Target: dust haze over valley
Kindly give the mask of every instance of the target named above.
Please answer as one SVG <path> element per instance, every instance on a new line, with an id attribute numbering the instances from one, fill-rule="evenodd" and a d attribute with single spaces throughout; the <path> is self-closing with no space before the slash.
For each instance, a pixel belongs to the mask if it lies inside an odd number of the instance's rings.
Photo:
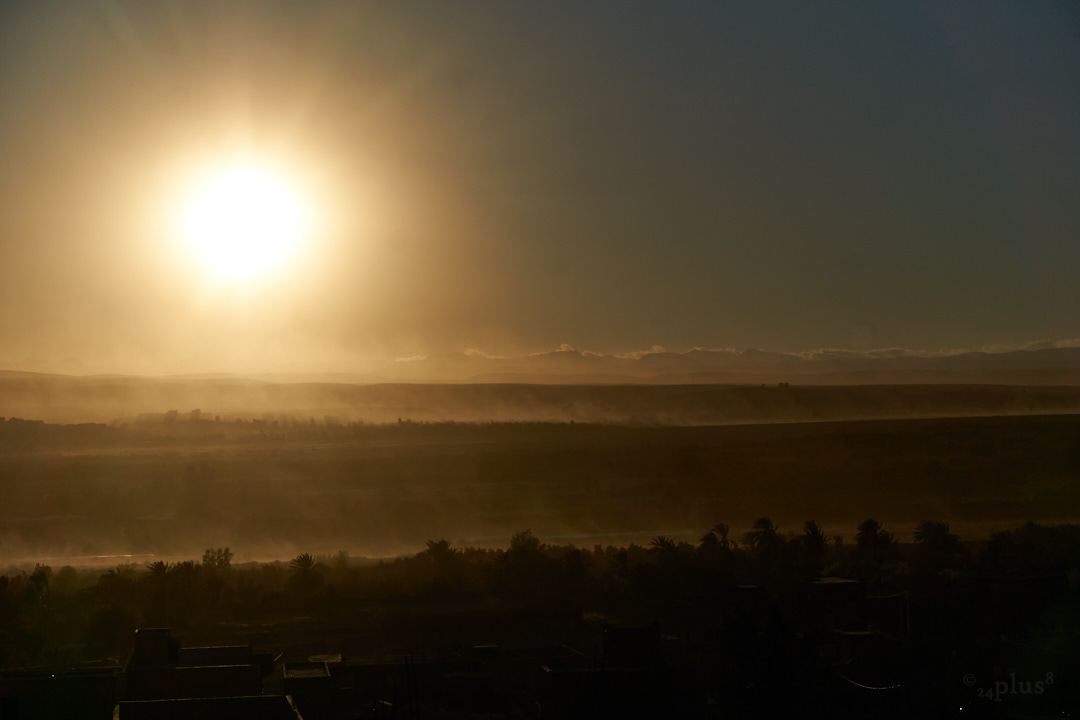
<path id="1" fill-rule="evenodd" d="M 896 352 L 791 354 L 723 351 L 661 352 L 618 358 L 568 349 L 524 358 L 491 358 L 476 353 L 385 364 L 382 370 L 401 372 L 397 383 L 371 382 L 379 377 L 86 377 L 10 372 L 0 377 L 0 460 L 5 478 L 0 533 L 7 563 L 50 557 L 69 562 L 106 562 L 114 556 L 181 558 L 207 544 L 231 546 L 241 558 L 287 557 L 304 550 L 378 556 L 414 551 L 430 538 L 445 537 L 459 544 L 496 544 L 521 528 L 574 542 L 643 541 L 658 533 L 693 539 L 721 515 L 738 526 L 762 511 L 796 524 L 801 513 L 850 531 L 868 506 L 900 527 L 912 527 L 924 515 L 941 517 L 977 536 L 1030 518 L 1071 522 L 1072 495 L 1054 497 L 1050 490 L 1077 472 L 1076 418 L 1080 416 L 1079 349 L 1063 347 L 928 357 Z M 419 382 L 420 373 L 441 373 L 450 383 Z M 501 376 L 533 382 L 491 382 Z"/>
<path id="2" fill-rule="evenodd" d="M 721 515 L 740 528 L 767 507 L 772 516 L 792 526 L 808 513 L 837 530 L 853 528 L 869 506 L 897 528 L 912 527 L 925 516 L 942 517 L 975 537 L 1028 520 L 1075 522 L 1078 418 L 1074 415 L 766 424 L 691 428 L 558 424 L 395 423 L 387 426 L 232 426 L 224 433 L 211 422 L 179 419 L 165 426 L 62 432 L 63 426 L 0 426 L 0 466 L 5 477 L 2 537 L 7 561 L 121 555 L 179 557 L 210 544 L 231 546 L 241 558 L 287 557 L 299 548 L 330 554 L 341 549 L 376 557 L 414 550 L 432 537 L 446 537 L 456 544 L 497 545 L 525 526 L 542 536 L 586 544 L 664 534 L 693 538 Z"/>
<path id="3" fill-rule="evenodd" d="M 1080 471 L 1080 385 L 958 383 L 829 385 L 835 364 L 776 355 L 754 379 L 773 377 L 778 365 L 806 384 L 653 383 L 626 375 L 622 384 L 399 383 L 355 384 L 224 377 L 198 378 L 79 377 L 7 372 L 0 380 L 0 473 L 4 478 L 0 538 L 7 563 L 45 558 L 76 563 L 108 562 L 113 557 L 182 557 L 207 544 L 233 547 L 239 558 L 266 559 L 308 551 L 383 556 L 415 551 L 431 538 L 445 537 L 457 544 L 496 545 L 522 528 L 571 542 L 645 541 L 658 533 L 693 540 L 720 515 L 737 528 L 765 510 L 788 523 L 812 515 L 836 530 L 852 529 L 867 506 L 899 528 L 911 528 L 925 516 L 942 517 L 975 538 L 1028 519 L 1075 522 L 1074 474 Z M 1028 377 L 1075 380 L 1073 348 L 916 360 L 918 378 L 935 371 L 974 379 Z M 904 362 L 846 358 L 842 360 L 857 379 L 868 374 L 911 371 Z M 564 380 L 596 359 L 565 349 L 556 366 Z M 752 366 L 739 354 L 743 373 Z"/>
<path id="4" fill-rule="evenodd" d="M 396 420 L 486 422 L 524 421 L 630 423 L 689 425 L 894 417 L 952 416 L 1077 411 L 1075 387 L 1080 387 L 1080 348 L 1069 346 L 995 353 L 958 353 L 935 357 L 903 352 L 863 353 L 832 351 L 802 354 L 694 350 L 680 355 L 659 349 L 630 357 L 608 356 L 566 348 L 532 356 L 495 358 L 474 352 L 368 365 L 372 373 L 304 375 L 170 377 L 70 376 L 12 372 L 0 374 L 0 415 L 60 422 L 132 423 L 141 416 L 199 409 L 205 418 L 248 419 L 274 415 L 301 421 L 331 416 L 338 422 L 392 422 Z M 758 390 L 783 386 L 784 392 Z"/>

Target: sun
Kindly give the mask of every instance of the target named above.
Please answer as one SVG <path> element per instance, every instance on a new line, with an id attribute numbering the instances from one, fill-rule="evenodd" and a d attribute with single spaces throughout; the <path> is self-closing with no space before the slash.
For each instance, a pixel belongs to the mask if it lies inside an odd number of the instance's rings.
<path id="1" fill-rule="evenodd" d="M 282 174 L 256 164 L 242 163 L 216 169 L 195 182 L 181 213 L 181 230 L 183 241 L 212 275 L 222 279 L 243 279 L 263 275 L 281 266 L 294 255 L 303 241 L 309 225 L 309 218 L 301 195 Z"/>

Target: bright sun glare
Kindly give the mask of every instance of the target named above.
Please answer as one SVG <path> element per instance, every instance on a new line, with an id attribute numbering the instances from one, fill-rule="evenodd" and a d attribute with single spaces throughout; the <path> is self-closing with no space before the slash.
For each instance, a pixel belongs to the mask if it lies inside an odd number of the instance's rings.
<path id="1" fill-rule="evenodd" d="M 220 278 L 239 279 L 263 274 L 281 265 L 291 257 L 300 245 L 307 228 L 307 217 L 299 193 L 281 177 L 268 170 L 252 165 L 234 165 L 210 174 L 196 185 L 183 211 L 182 230 L 184 240 L 211 272 Z"/>

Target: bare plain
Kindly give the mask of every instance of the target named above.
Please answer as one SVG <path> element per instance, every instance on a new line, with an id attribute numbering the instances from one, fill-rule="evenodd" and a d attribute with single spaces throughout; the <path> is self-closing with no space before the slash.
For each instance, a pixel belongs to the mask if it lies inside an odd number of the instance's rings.
<path id="1" fill-rule="evenodd" d="M 345 549 L 355 556 L 382 557 L 417 551 L 429 539 L 446 539 L 456 546 L 502 546 L 514 532 L 529 529 L 544 539 L 583 546 L 644 541 L 660 533 L 691 542 L 718 521 L 741 530 L 762 515 L 791 530 L 811 518 L 851 541 L 855 524 L 873 516 L 903 539 L 926 518 L 947 521 L 966 540 L 1030 521 L 1062 523 L 1080 521 L 1080 424 L 1076 388 L 941 387 L 885 388 L 632 387 L 410 386 L 406 394 L 481 396 L 514 416 L 526 418 L 524 397 L 542 422 L 432 422 L 407 419 L 383 424 L 331 417 L 263 416 L 254 420 L 178 412 L 109 425 L 40 423 L 8 419 L 0 428 L 0 565 L 41 562 L 108 565 L 130 559 L 191 557 L 209 546 L 230 546 L 240 559 L 283 559 L 299 552 L 330 553 Z M 549 409 L 570 396 L 598 420 L 621 414 L 622 423 L 551 421 Z M 667 424 L 647 411 L 650 406 L 672 409 L 697 423 Z M 473 421 L 483 405 L 475 403 L 457 414 Z M 379 387 L 341 390 L 350 393 L 388 393 Z"/>

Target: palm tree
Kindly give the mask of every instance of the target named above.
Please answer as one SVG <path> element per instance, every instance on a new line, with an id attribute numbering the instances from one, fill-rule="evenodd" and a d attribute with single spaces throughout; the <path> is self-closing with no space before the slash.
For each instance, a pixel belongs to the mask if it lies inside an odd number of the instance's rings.
<path id="1" fill-rule="evenodd" d="M 950 534 L 950 527 L 948 523 L 941 521 L 925 520 L 917 526 L 914 536 L 915 541 L 919 543 L 937 543 L 949 538 L 956 538 L 958 541 L 958 536 Z"/>
<path id="2" fill-rule="evenodd" d="M 856 539 L 856 544 L 861 548 L 866 548 L 872 546 L 876 541 L 877 536 L 881 529 L 881 525 L 876 519 L 867 519 L 860 524 L 857 528 Z"/>
<path id="3" fill-rule="evenodd" d="M 110 569 L 100 576 L 100 586 L 105 595 L 115 602 L 122 602 L 130 596 L 135 586 L 137 575 L 132 565 L 119 565 L 114 568 Z"/>
<path id="4" fill-rule="evenodd" d="M 197 575 L 201 567 L 200 564 L 190 560 L 186 560 L 175 564 L 172 569 L 174 573 L 181 575 Z"/>
<path id="5" fill-rule="evenodd" d="M 808 551 L 815 556 L 821 556 L 827 548 L 829 543 L 829 539 L 820 526 L 813 520 L 809 520 L 804 523 L 804 529 L 801 538 Z"/>
<path id="6" fill-rule="evenodd" d="M 804 523 L 803 533 L 800 538 L 810 564 L 810 568 L 815 573 L 820 573 L 825 563 L 825 558 L 829 543 L 829 539 L 819 524 L 813 520 L 809 520 Z"/>
<path id="7" fill-rule="evenodd" d="M 443 576 L 450 574 L 456 562 L 457 551 L 452 548 L 447 540 L 444 539 L 439 541 L 428 540 L 426 544 L 428 548 L 424 552 L 433 564 L 438 575 Z"/>
<path id="8" fill-rule="evenodd" d="M 714 533 L 719 537 L 720 544 L 723 549 L 730 549 L 731 543 L 728 537 L 730 529 L 726 523 L 718 523 L 713 526 L 712 531 Z"/>
<path id="9" fill-rule="evenodd" d="M 652 538 L 650 542 L 650 547 L 659 551 L 672 549 L 676 547 L 675 541 L 671 538 L 665 535 L 659 535 Z"/>
<path id="10" fill-rule="evenodd" d="M 159 581 L 163 580 L 171 569 L 171 566 L 166 562 L 161 560 L 146 564 L 146 566 L 149 576 L 152 580 Z"/>
<path id="11" fill-rule="evenodd" d="M 948 522 L 927 520 L 922 522 L 917 526 L 914 537 L 923 560 L 931 569 L 941 569 L 949 565 L 961 549 L 959 536 L 951 534 Z"/>
<path id="12" fill-rule="evenodd" d="M 886 558 L 894 548 L 894 538 L 893 534 L 884 530 L 879 522 L 874 519 L 867 519 L 857 527 L 856 542 L 859 549 L 870 562 L 878 562 Z"/>
<path id="13" fill-rule="evenodd" d="M 305 574 L 313 571 L 315 563 L 313 556 L 308 553 L 301 553 L 294 558 L 290 564 L 294 574 Z"/>
<path id="14" fill-rule="evenodd" d="M 983 546 L 983 560 L 996 572 L 1002 572 L 1012 564 L 1017 556 L 1015 541 L 1010 531 L 999 531 L 992 534 Z"/>
<path id="15" fill-rule="evenodd" d="M 169 585 L 171 592 L 175 594 L 176 600 L 174 604 L 178 607 L 192 607 L 201 587 L 200 577 L 202 573 L 202 565 L 193 561 L 187 560 L 174 564 L 169 570 L 170 581 Z"/>
<path id="16" fill-rule="evenodd" d="M 154 624 L 169 624 L 170 615 L 169 610 L 172 585 L 172 569 L 168 563 L 160 560 L 145 565 L 148 573 L 145 577 L 150 590 L 150 605 L 148 609 L 152 614 Z"/>
<path id="17" fill-rule="evenodd" d="M 136 576 L 132 565 L 123 565 L 123 564 L 109 570 L 100 577 L 102 582 L 114 584 L 122 584 L 132 582 Z"/>
<path id="18" fill-rule="evenodd" d="M 654 537 L 650 541 L 650 551 L 656 553 L 662 562 L 671 562 L 678 558 L 678 547 L 675 541 L 671 538 L 665 535 L 659 535 Z"/>
<path id="19" fill-rule="evenodd" d="M 742 540 L 751 550 L 768 553 L 774 548 L 778 539 L 778 528 L 769 517 L 760 517 L 752 524 L 752 529 L 744 534 Z"/>
<path id="20" fill-rule="evenodd" d="M 654 550 L 659 552 L 675 550 L 677 545 L 673 539 L 665 535 L 659 535 L 654 537 L 650 541 L 650 547 Z"/>
<path id="21" fill-rule="evenodd" d="M 310 553 L 301 553 L 294 558 L 290 564 L 293 573 L 289 580 L 289 586 L 301 592 L 310 592 L 321 586 L 324 580 L 323 576 L 316 568 L 315 558 Z"/>
<path id="22" fill-rule="evenodd" d="M 431 557 L 437 561 L 441 558 L 444 558 L 456 554 L 456 551 L 450 547 L 450 543 L 444 539 L 439 541 L 429 540 L 426 543 L 426 553 Z"/>

